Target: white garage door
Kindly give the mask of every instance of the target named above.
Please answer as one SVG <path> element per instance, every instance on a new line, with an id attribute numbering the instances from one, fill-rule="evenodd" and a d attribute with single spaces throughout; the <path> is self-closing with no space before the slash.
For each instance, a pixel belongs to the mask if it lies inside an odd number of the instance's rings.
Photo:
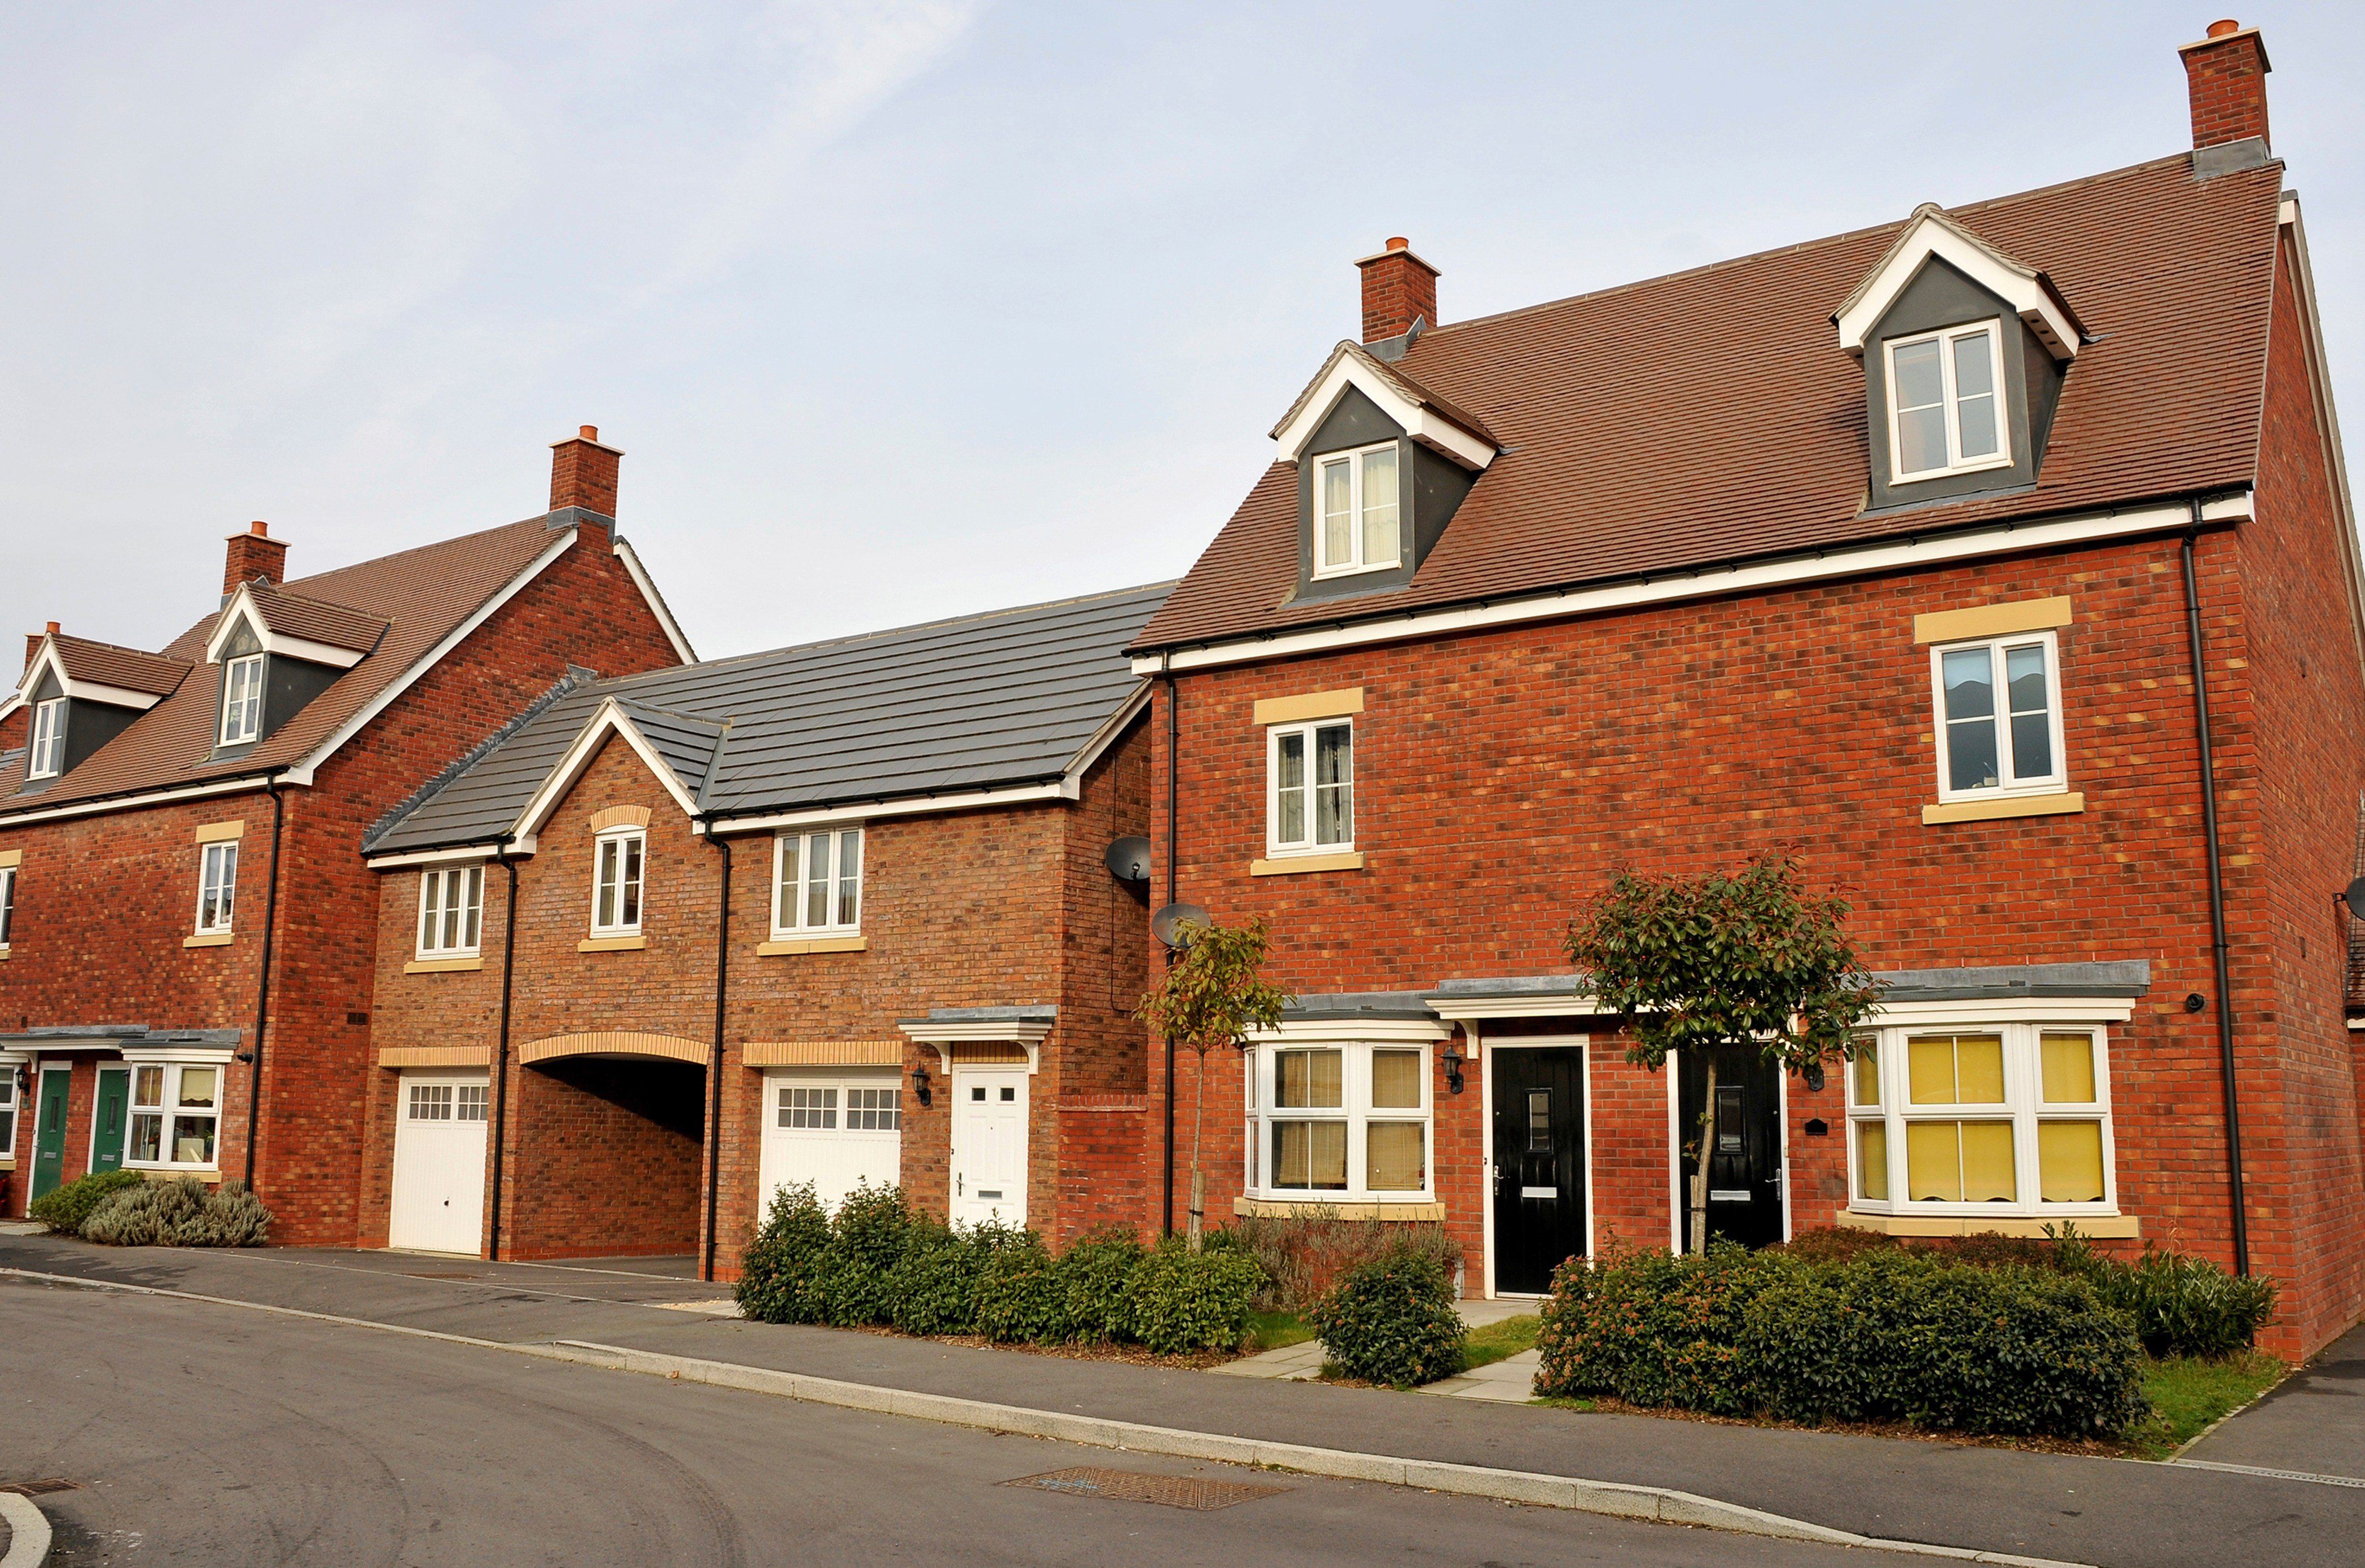
<path id="1" fill-rule="evenodd" d="M 857 1184 L 892 1185 L 900 1182 L 901 1092 L 899 1073 L 889 1071 L 875 1074 L 777 1072 L 767 1074 L 760 1173 L 762 1208 L 768 1208 L 772 1193 L 782 1185 L 811 1182 L 823 1206 L 833 1211 Z"/>
<path id="2" fill-rule="evenodd" d="M 400 1080 L 388 1244 L 393 1248 L 476 1255 L 481 1248 L 488 1086 L 486 1073 L 405 1073 Z"/>

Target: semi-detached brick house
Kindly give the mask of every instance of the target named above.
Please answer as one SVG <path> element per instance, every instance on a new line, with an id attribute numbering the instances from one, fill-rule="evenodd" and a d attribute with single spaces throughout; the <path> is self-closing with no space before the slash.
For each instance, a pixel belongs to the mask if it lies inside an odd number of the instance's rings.
<path id="1" fill-rule="evenodd" d="M 1707 1144 L 1706 1230 L 1753 1243 L 1832 1223 L 1918 1236 L 2074 1224 L 2121 1247 L 2169 1243 L 2274 1276 L 2286 1290 L 2275 1348 L 2316 1348 L 2365 1309 L 2365 1174 L 2348 963 L 2365 734 L 2359 555 L 2296 199 L 2268 144 L 2262 40 L 2226 23 L 2186 49 L 2196 146 L 2149 163 L 1479 320 L 1440 323 L 1434 270 L 1397 241 L 1362 263 L 1363 341 L 1340 344 L 1276 429 L 1277 460 L 1135 644 L 1135 669 L 1153 679 L 1155 898 L 1272 922 L 1290 1018 L 1242 1059 L 1211 1059 L 1206 1085 L 1214 1216 L 1322 1202 L 1368 1215 L 1440 1218 L 1464 1247 L 1469 1294 L 1535 1293 L 1565 1256 L 1689 1243 L 1690 1178 Z M 1767 1071 L 1752 1051 L 1705 1060 L 1640 1070 L 1565 959 L 1564 927 L 1616 868 L 1691 874 L 1789 849 L 1853 901 L 1852 932 L 1889 986 L 1861 1060 L 1816 1087 Z M 1153 1071 L 1163 1128 L 1190 1125 L 1196 1076 Z"/>
<path id="2" fill-rule="evenodd" d="M 1161 585 L 617 678 L 563 681 L 371 834 L 364 847 L 381 876 L 364 1233 L 368 1243 L 517 1259 L 699 1250 L 704 1271 L 735 1274 L 740 1246 L 775 1189 L 808 1181 L 833 1204 L 859 1182 L 902 1185 L 925 1209 L 956 1219 L 1028 1223 L 1058 1240 L 1148 1214 L 1146 1042 L 1128 1014 L 1143 985 L 1148 812 L 1145 689 L 1122 653 L 1165 595 Z"/>
<path id="3" fill-rule="evenodd" d="M 619 455 L 588 428 L 555 448 L 548 513 L 295 581 L 283 581 L 286 546 L 258 523 L 230 540 L 220 595 L 191 629 L 156 652 L 113 647 L 50 629 L 31 639 L 24 680 L 0 708 L 0 1175 L 12 1215 L 48 1188 L 95 1167 L 254 1182 L 285 1241 L 349 1245 L 357 1238 L 378 888 L 358 853 L 363 831 L 577 664 L 625 674 L 693 656 L 613 522 Z"/>

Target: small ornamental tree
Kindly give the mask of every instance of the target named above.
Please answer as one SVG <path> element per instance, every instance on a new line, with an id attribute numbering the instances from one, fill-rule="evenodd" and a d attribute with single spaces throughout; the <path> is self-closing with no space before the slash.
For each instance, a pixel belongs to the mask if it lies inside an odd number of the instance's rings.
<path id="1" fill-rule="evenodd" d="M 1182 950 L 1159 986 L 1143 995 L 1138 1013 L 1145 1024 L 1173 1045 L 1191 1047 L 1199 1056 L 1192 1139 L 1188 1236 L 1190 1251 L 1201 1249 L 1204 1211 L 1204 1182 L 1200 1165 L 1201 1131 L 1204 1116 L 1205 1058 L 1210 1047 L 1243 1050 L 1253 1032 L 1277 1026 L 1287 996 L 1262 980 L 1260 972 L 1269 948 L 1269 926 L 1261 917 L 1241 927 L 1186 923 L 1178 934 Z"/>
<path id="2" fill-rule="evenodd" d="M 1713 873 L 1691 879 L 1647 878 L 1622 870 L 1565 935 L 1571 958 L 1589 974 L 1599 1011 L 1617 1014 L 1633 1039 L 1628 1059 L 1655 1070 L 1676 1050 L 1698 1049 L 1707 1062 L 1708 1078 L 1690 1198 L 1690 1249 L 1705 1248 L 1709 1161 L 1706 1156 L 1707 1119 L 1716 1100 L 1716 1047 L 1753 1044 L 1788 1070 L 1819 1081 L 1825 1061 L 1854 1057 L 1856 1030 L 1876 1006 L 1876 986 L 1842 926 L 1849 906 L 1837 897 L 1808 894 L 1795 857 L 1760 857 L 1735 876 Z"/>

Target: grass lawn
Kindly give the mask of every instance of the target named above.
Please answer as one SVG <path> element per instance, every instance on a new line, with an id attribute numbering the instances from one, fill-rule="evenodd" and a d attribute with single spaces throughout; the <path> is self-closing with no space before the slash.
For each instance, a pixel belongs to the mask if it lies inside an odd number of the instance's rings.
<path id="1" fill-rule="evenodd" d="M 2161 1460 L 2205 1430 L 2211 1424 L 2278 1383 L 2291 1369 L 2274 1356 L 2253 1350 L 2218 1361 L 2176 1358 L 2148 1361 L 2144 1378 L 2145 1391 L 2155 1409 L 2150 1418 L 2126 1434 L 2127 1446 L 2138 1457 Z"/>
<path id="2" fill-rule="evenodd" d="M 1493 1363 L 1534 1347 L 1541 1321 L 1537 1315 L 1530 1314 L 1511 1317 L 1469 1330 L 1467 1337 L 1464 1361 L 1465 1370 Z"/>
<path id="3" fill-rule="evenodd" d="M 1258 1353 L 1304 1342 L 1315 1338 L 1315 1331 L 1297 1315 L 1284 1311 L 1250 1313 L 1250 1353 Z"/>

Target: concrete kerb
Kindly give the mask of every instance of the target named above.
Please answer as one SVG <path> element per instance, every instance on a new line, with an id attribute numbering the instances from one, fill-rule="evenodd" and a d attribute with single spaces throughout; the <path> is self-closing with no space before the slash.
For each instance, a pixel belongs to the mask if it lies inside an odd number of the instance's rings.
<path id="1" fill-rule="evenodd" d="M 208 1294 L 13 1268 L 0 1268 L 0 1277 L 192 1301 L 475 1347 L 552 1361 L 773 1395 L 838 1407 L 1103 1448 L 1362 1481 L 1630 1518 L 2012 1568 L 2083 1568 L 2067 1562 L 1865 1536 L 1673 1489 L 1349 1451 L 1043 1410 L 582 1341 L 508 1342 Z M 17 1568 L 14 1547 L 0 1568 Z"/>
<path id="2" fill-rule="evenodd" d="M 16 1493 L 0 1492 L 0 1520 L 5 1520 L 10 1533 L 6 1552 L 0 1554 L 0 1568 L 39 1568 L 49 1556 L 52 1539 L 51 1528 L 41 1511 L 29 1498 Z"/>

